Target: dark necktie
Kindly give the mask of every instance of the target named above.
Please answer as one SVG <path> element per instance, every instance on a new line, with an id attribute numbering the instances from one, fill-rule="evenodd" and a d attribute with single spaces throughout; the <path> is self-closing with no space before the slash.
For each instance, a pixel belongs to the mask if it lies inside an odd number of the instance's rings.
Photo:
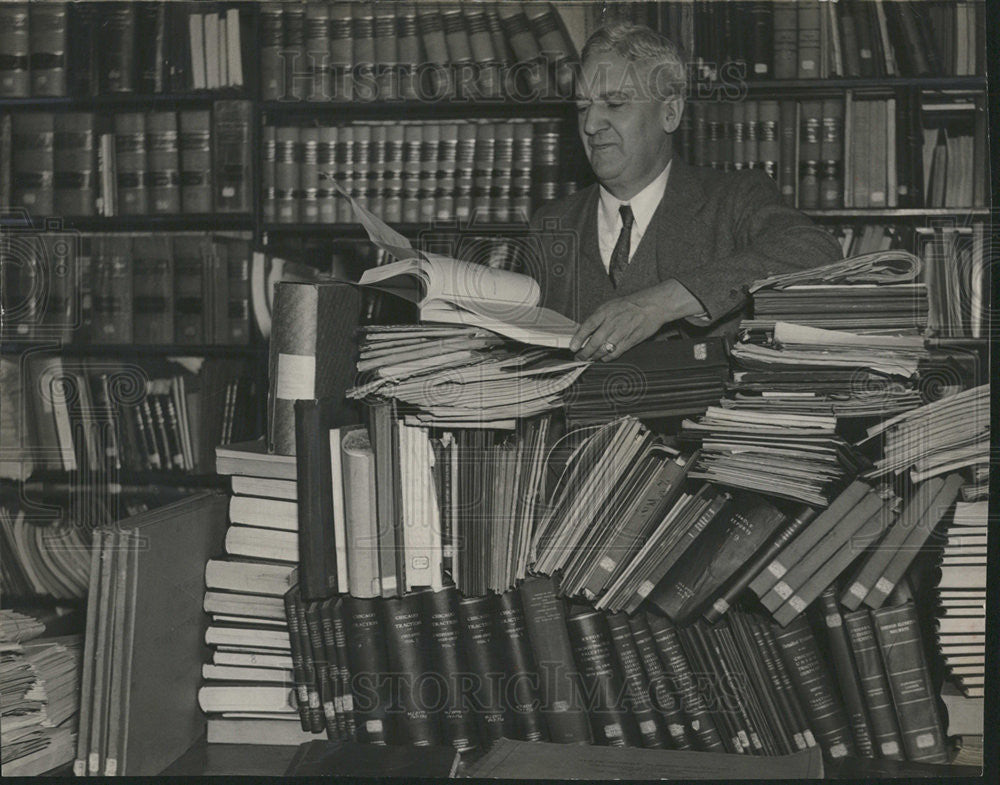
<path id="1" fill-rule="evenodd" d="M 631 230 L 634 222 L 634 217 L 629 205 L 623 204 L 619 209 L 622 220 L 622 229 L 611 256 L 609 271 L 613 284 L 617 288 L 620 284 L 626 269 L 629 263 Z"/>

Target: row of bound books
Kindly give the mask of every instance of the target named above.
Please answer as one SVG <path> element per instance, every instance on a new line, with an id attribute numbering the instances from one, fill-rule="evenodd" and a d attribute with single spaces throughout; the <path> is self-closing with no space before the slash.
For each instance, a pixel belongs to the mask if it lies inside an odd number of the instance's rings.
<path id="1" fill-rule="evenodd" d="M 679 134 L 680 149 L 690 163 L 726 170 L 761 168 L 778 183 L 788 204 L 805 209 L 926 207 L 955 208 L 986 206 L 986 166 L 985 105 L 981 99 L 957 98 L 941 101 L 911 90 L 889 99 L 865 98 L 849 90 L 844 98 L 794 101 L 754 100 L 731 102 L 693 102 L 684 118 Z"/>
<path id="2" fill-rule="evenodd" d="M 21 264 L 4 266 L 4 303 L 11 318 L 4 337 L 21 340 L 57 340 L 65 343 L 102 345 L 247 345 L 250 341 L 250 245 L 247 239 L 201 233 L 147 234 L 87 234 L 42 231 L 15 234 Z"/>
<path id="3" fill-rule="evenodd" d="M 363 123 L 301 127 L 266 125 L 263 132 L 264 158 L 262 183 L 265 220 L 281 222 L 352 222 L 354 217 L 350 202 L 337 193 L 337 187 L 386 221 L 411 223 L 476 218 L 495 222 L 526 221 L 535 205 L 576 190 L 579 170 L 569 165 L 573 157 L 564 124 L 556 120 L 464 121 L 449 122 L 430 121 Z"/>
<path id="4" fill-rule="evenodd" d="M 747 79 L 792 79 L 951 76 L 975 75 L 984 69 L 983 2 L 884 2 L 880 0 L 844 0 L 834 3 L 811 0 L 767 2 L 737 2 L 733 0 L 670 0 L 656 4 L 659 29 L 684 47 L 693 56 L 699 78 L 723 82 Z"/>
<path id="5" fill-rule="evenodd" d="M 0 97 L 61 96 L 83 97 L 119 93 L 145 94 L 243 86 L 246 82 L 243 62 L 252 62 L 249 14 L 238 6 L 215 7 L 202 13 L 202 4 L 171 2 L 33 3 L 11 2 L 0 5 L 0 47 L 7 56 L 0 66 Z"/>
<path id="6" fill-rule="evenodd" d="M 407 2 L 378 4 L 313 2 L 298 4 L 268 2 L 261 5 L 261 96 L 266 100 L 284 99 L 331 100 L 463 99 L 517 97 L 524 99 L 558 94 L 568 98 L 576 52 L 554 3 L 543 3 L 466 6 L 455 3 L 426 4 Z"/>
<path id="7" fill-rule="evenodd" d="M 657 613 L 611 614 L 559 599 L 554 580 L 532 576 L 515 590 L 478 597 L 462 595 L 451 587 L 384 600 L 338 596 L 322 601 L 304 601 L 295 585 L 279 597 L 208 591 L 204 605 L 214 616 L 205 639 L 215 647 L 198 700 L 209 717 L 209 735 L 224 738 L 240 720 L 251 740 L 266 741 L 265 729 L 284 726 L 295 744 L 303 735 L 287 730 L 296 719 L 302 732 L 375 744 L 451 745 L 465 752 L 501 739 L 724 752 L 771 756 L 789 754 L 819 745 L 831 758 L 862 757 L 947 762 L 947 753 L 912 600 L 877 611 L 842 615 L 835 603 L 822 613 L 823 633 L 805 615 L 783 630 L 750 611 L 733 610 L 722 623 L 677 627 Z M 244 619 L 223 613 L 239 607 Z"/>
<path id="8" fill-rule="evenodd" d="M 3 546 L 0 556 L 3 570 L 0 574 L 0 586 L 7 597 L 25 598 L 34 596 L 64 599 L 82 598 L 86 595 L 89 564 L 87 556 L 89 544 L 84 538 L 82 527 L 60 522 L 49 525 L 39 525 L 38 521 L 29 520 L 25 510 L 5 505 L 0 508 L 0 542 Z"/>
<path id="9" fill-rule="evenodd" d="M 171 470 L 209 472 L 213 470 L 215 445 L 245 438 L 252 426 L 256 392 L 254 383 L 239 361 L 208 359 L 143 360 L 140 365 L 122 360 L 73 360 L 35 352 L 27 358 L 23 379 L 27 426 L 23 444 L 11 446 L 25 450 L 40 468 L 106 475 L 119 471 Z"/>
<path id="10" fill-rule="evenodd" d="M 27 209 L 33 216 L 107 216 L 251 211 L 250 103 L 242 100 L 215 101 L 212 110 L 121 112 L 112 117 L 90 113 L 21 112 L 0 116 L 0 192 L 10 205 Z"/>

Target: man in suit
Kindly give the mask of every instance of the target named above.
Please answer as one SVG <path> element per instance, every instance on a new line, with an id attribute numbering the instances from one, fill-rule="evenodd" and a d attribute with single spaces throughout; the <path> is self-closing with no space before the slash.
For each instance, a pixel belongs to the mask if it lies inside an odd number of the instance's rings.
<path id="1" fill-rule="evenodd" d="M 539 274 L 544 305 L 582 322 L 570 347 L 583 359 L 612 360 L 669 324 L 688 336 L 733 333 L 747 302 L 746 285 L 767 275 L 829 263 L 842 257 L 839 245 L 832 236 L 783 203 L 774 182 L 760 169 L 729 173 L 688 165 L 674 155 L 673 138 L 684 110 L 685 68 L 677 47 L 647 27 L 618 23 L 596 30 L 583 49 L 577 92 L 578 129 L 598 183 L 540 209 L 531 220 L 544 249 Z M 576 239 L 575 250 L 567 250 L 567 231 Z"/>

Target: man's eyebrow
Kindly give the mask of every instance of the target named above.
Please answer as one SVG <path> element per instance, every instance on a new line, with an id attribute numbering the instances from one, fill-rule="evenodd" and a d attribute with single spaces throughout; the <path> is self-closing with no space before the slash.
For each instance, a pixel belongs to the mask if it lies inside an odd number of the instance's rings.
<path id="1" fill-rule="evenodd" d="M 602 92 L 592 96 L 577 94 L 574 100 L 578 102 L 583 101 L 592 101 L 596 100 L 603 101 L 616 101 L 628 100 L 633 97 L 631 92 L 623 90 L 612 90 L 614 91 Z"/>

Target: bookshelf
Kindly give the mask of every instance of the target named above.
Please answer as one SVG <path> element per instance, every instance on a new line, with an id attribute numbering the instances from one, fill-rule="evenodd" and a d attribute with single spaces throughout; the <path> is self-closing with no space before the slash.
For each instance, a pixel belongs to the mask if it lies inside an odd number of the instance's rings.
<path id="1" fill-rule="evenodd" d="M 219 102 L 238 102 L 248 108 L 243 136 L 245 163 L 239 208 L 188 212 L 97 215 L 58 216 L 58 228 L 85 237 L 150 235 L 239 235 L 255 250 L 287 256 L 327 269 L 341 261 L 352 276 L 373 262 L 362 227 L 339 218 L 335 220 L 277 220 L 268 214 L 267 189 L 276 173 L 268 174 L 267 141 L 269 131 L 281 128 L 312 129 L 391 125 L 402 119 L 412 127 L 517 120 L 551 123 L 559 140 L 553 158 L 540 161 L 536 139 L 531 164 L 550 168 L 540 191 L 537 171 L 530 184 L 533 207 L 549 196 L 563 196 L 588 184 L 590 175 L 575 135 L 574 102 L 554 84 L 542 91 L 532 84 L 523 84 L 529 97 L 522 101 L 502 91 L 490 97 L 437 95 L 423 101 L 402 97 L 368 100 L 314 100 L 292 97 L 278 98 L 268 86 L 274 67 L 274 2 L 227 2 L 206 7 L 194 2 L 175 2 L 159 23 L 153 16 L 152 57 L 160 53 L 169 67 L 162 70 L 155 88 L 138 80 L 131 91 L 112 92 L 101 89 L 100 62 L 92 42 L 89 54 L 69 41 L 69 61 L 82 56 L 94 81 L 86 95 L 77 76 L 67 73 L 68 84 L 64 95 L 14 95 L 8 87 L 0 91 L 0 202 L 24 209 L 13 197 L 17 175 L 12 160 L 18 145 L 13 117 L 92 115 L 95 141 L 91 152 L 94 201 L 101 192 L 97 184 L 100 135 L 116 136 L 115 120 L 123 115 L 174 114 L 180 122 L 186 113 L 214 113 Z M 968 199 L 969 206 L 920 206 L 930 200 L 905 206 L 805 207 L 802 198 L 802 149 L 812 141 L 805 135 L 805 104 L 825 101 L 841 105 L 882 102 L 887 108 L 909 100 L 916 120 L 911 160 L 883 162 L 887 186 L 890 178 L 887 167 L 906 173 L 917 158 L 927 167 L 922 133 L 929 126 L 941 130 L 941 147 L 950 155 L 945 137 L 955 128 L 958 136 L 973 138 L 974 148 L 983 129 L 968 121 L 968 116 L 984 109 L 986 91 L 981 42 L 972 41 L 976 62 L 957 67 L 927 68 L 925 75 L 910 75 L 914 65 L 897 42 L 896 54 L 904 59 L 892 75 L 846 75 L 850 65 L 834 56 L 832 38 L 823 37 L 817 48 L 827 74 L 786 78 L 760 77 L 752 51 L 727 51 L 726 41 L 738 39 L 738 16 L 719 18 L 717 35 L 704 25 L 713 3 L 655 2 L 604 5 L 594 2 L 566 2 L 562 20 L 576 45 L 602 16 L 626 15 L 667 32 L 675 32 L 692 55 L 694 66 L 688 93 L 687 119 L 704 118 L 706 136 L 699 141 L 697 128 L 688 126 L 678 134 L 681 152 L 690 162 L 727 168 L 764 165 L 759 135 L 756 158 L 735 150 L 734 107 L 792 104 L 790 200 L 815 221 L 830 228 L 852 252 L 869 249 L 857 243 L 869 227 L 871 249 L 892 245 L 922 252 L 920 228 L 939 238 L 941 227 L 983 227 L 987 239 L 990 232 L 989 179 L 980 186 L 982 198 Z M 174 358 L 192 358 L 224 375 L 236 367 L 252 388 L 239 392 L 243 413 L 228 417 L 245 425 L 244 437 L 258 436 L 264 429 L 268 345 L 255 331 L 247 300 L 247 337 L 241 344 L 199 340 L 185 343 L 162 340 L 140 344 L 126 340 L 81 340 L 74 325 L 57 325 L 60 337 L 51 340 L 44 321 L 37 323 L 40 335 L 5 334 L 0 356 L 20 369 L 39 356 L 55 357 L 74 373 L 86 375 L 92 367 L 100 374 L 104 365 L 138 367 L 158 378 L 176 378 L 179 373 L 164 368 Z M 42 459 L 41 466 L 11 482 L 26 498 L 47 500 L 64 510 L 67 496 L 91 494 L 98 486 L 112 496 L 130 494 L 149 486 L 224 489 L 228 483 L 203 463 L 187 469 L 128 468 L 74 470 L 50 466 Z M 238 14 L 243 85 L 197 89 L 190 41 L 182 25 L 179 35 L 171 25 L 190 16 L 220 14 L 225 18 L 231 10 Z M 494 220 L 488 198 L 481 206 L 485 221 L 456 216 L 454 210 L 443 219 L 390 221 L 393 228 L 411 239 L 443 235 L 463 237 L 518 235 L 527 227 L 514 210 L 504 209 L 506 219 Z M 281 46 L 306 56 L 322 25 L 316 21 L 309 28 L 309 8 L 320 4 L 301 4 L 306 17 L 303 28 L 287 14 L 279 15 Z M 0 216 L 0 235 L 12 237 L 43 232 L 50 217 L 28 209 L 23 213 Z M 837 202 L 845 205 L 847 126 L 835 127 Z M 379 170 L 377 152 L 366 169 L 366 183 L 354 185 L 359 194 L 385 187 L 386 169 Z M 88 30 L 87 3 L 72 3 L 68 11 L 67 31 Z M 303 191 L 304 144 L 301 137 L 294 141 L 293 163 L 298 169 L 288 190 Z M 326 5 L 331 42 L 338 9 L 350 8 L 349 16 L 362 5 L 339 0 Z M 303 93 L 311 75 L 291 74 L 294 91 Z M 781 150 L 770 162 L 773 176 L 782 186 Z M 118 47 L 112 31 L 109 57 L 129 57 L 127 47 Z M 0 9 L 0 22 L 21 11 L 27 3 Z M 752 10 L 752 3 L 719 3 L 739 12 Z M 907 41 L 903 28 L 888 27 L 893 40 Z M 380 51 L 376 27 L 369 42 L 375 55 Z M 728 116 L 713 118 L 714 107 L 727 106 Z M 407 156 L 399 166 L 431 160 L 421 154 L 413 161 Z M 712 71 L 711 62 L 732 64 L 734 68 Z M 963 104 L 958 110 L 926 108 L 953 103 Z M 982 3 L 966 3 L 974 20 Z M 967 340 L 981 346 L 984 339 L 955 337 L 952 342 Z M 816 153 L 819 179 L 826 158 Z M 328 162 L 335 170 L 339 154 L 331 151 Z M 421 54 L 439 62 L 428 44 Z M 440 171 L 437 158 L 433 167 L 424 166 L 421 173 Z M 139 32 L 142 19 L 124 20 Z M 184 188 L 184 171 L 177 173 L 177 188 Z M 171 57 L 169 42 L 184 43 Z M 143 54 L 134 51 L 132 74 Z M 64 448 L 45 452 L 49 458 L 63 454 Z M 772 44 L 771 72 L 779 53 Z M 400 186 L 405 199 L 408 185 L 403 174 Z M 781 144 L 781 129 L 773 140 L 776 151 Z M 896 138 L 902 146 L 906 135 L 898 128 Z M 183 158 L 183 142 L 175 148 L 178 159 Z M 470 214 L 477 208 L 475 195 L 471 197 Z M 166 450 L 172 434 L 162 436 Z M 334 179 L 345 172 L 325 173 Z M 376 67 L 386 64 L 372 56 Z M 112 3 L 110 14 L 120 9 Z"/>

